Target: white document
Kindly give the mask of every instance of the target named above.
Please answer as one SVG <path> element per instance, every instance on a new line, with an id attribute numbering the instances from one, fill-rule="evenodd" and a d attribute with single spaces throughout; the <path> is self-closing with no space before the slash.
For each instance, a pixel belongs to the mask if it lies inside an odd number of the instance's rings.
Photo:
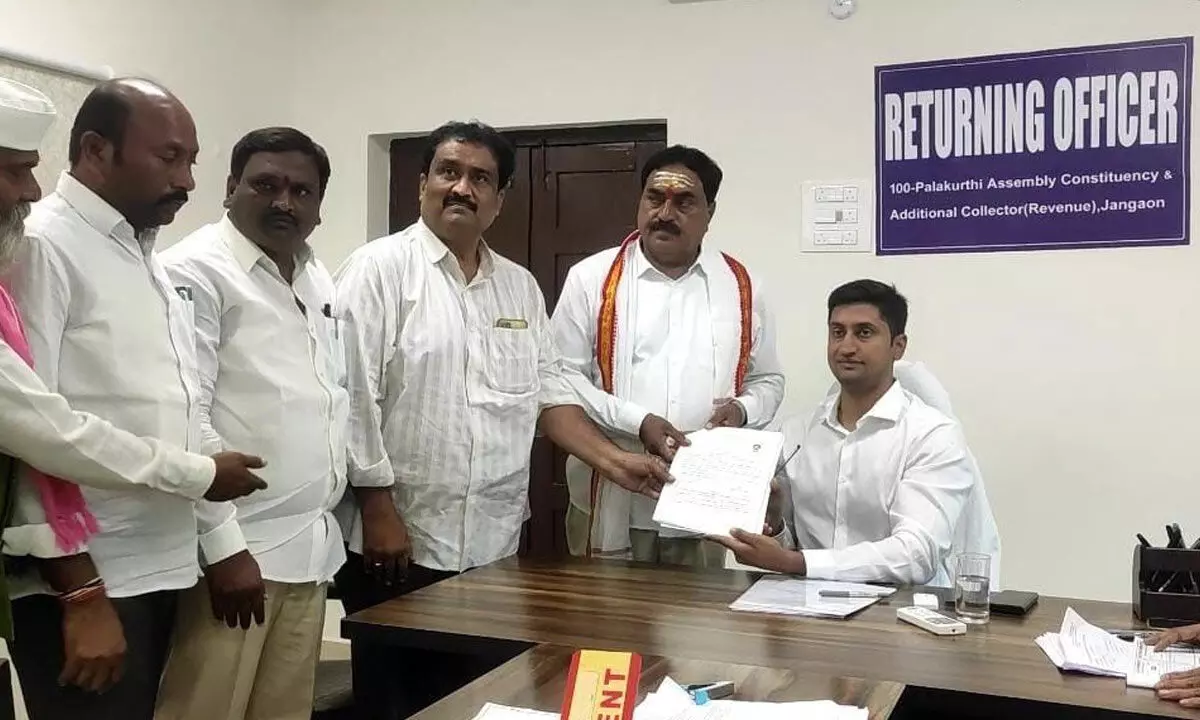
<path id="1" fill-rule="evenodd" d="M 473 720 L 558 720 L 560 713 L 554 712 L 548 712 L 510 707 L 487 702 Z"/>
<path id="2" fill-rule="evenodd" d="M 736 428 L 715 428 L 688 434 L 690 445 L 679 448 L 670 467 L 674 481 L 663 488 L 652 519 L 664 526 L 702 534 L 727 536 L 733 527 L 757 534 L 762 532 L 770 490 L 770 483 L 776 471 L 783 444 L 783 433 Z"/>
<path id="3" fill-rule="evenodd" d="M 893 588 L 854 583 L 793 578 L 782 576 L 766 576 L 761 578 L 728 607 L 733 610 L 749 612 L 816 617 L 845 618 L 864 609 L 895 592 Z M 822 597 L 821 590 L 839 592 L 867 593 L 873 597 L 855 598 Z"/>
<path id="4" fill-rule="evenodd" d="M 716 700 L 698 706 L 686 691 L 670 677 L 664 679 L 658 690 L 648 695 L 635 711 L 633 720 L 793 720 L 798 717 L 807 720 L 866 720 L 869 716 L 868 709 L 839 705 L 831 701 L 795 702 L 774 703 L 766 702 L 750 702 L 731 700 Z"/>
<path id="5" fill-rule="evenodd" d="M 1034 640 L 1055 666 L 1063 670 L 1083 672 L 1089 674 L 1125 678 L 1128 687 L 1153 688 L 1164 674 L 1200 668 L 1200 649 L 1169 649 L 1157 653 L 1139 637 L 1132 642 L 1122 641 L 1113 634 L 1089 624 L 1072 609 L 1068 608 L 1059 633 L 1046 633 Z"/>
<path id="6" fill-rule="evenodd" d="M 1161 652 L 1155 652 L 1153 646 L 1146 645 L 1140 637 L 1134 639 L 1134 658 L 1132 666 L 1126 678 L 1126 684 L 1131 687 L 1152 688 L 1157 684 L 1163 675 L 1192 670 L 1200 668 L 1200 647 L 1195 650 L 1165 650 Z"/>
<path id="7" fill-rule="evenodd" d="M 1133 658 L 1133 644 L 1121 640 L 1111 633 L 1088 623 L 1072 608 L 1067 608 L 1060 632 L 1060 640 L 1064 653 L 1064 669 L 1081 671 L 1093 674 L 1125 677 L 1131 667 Z"/>

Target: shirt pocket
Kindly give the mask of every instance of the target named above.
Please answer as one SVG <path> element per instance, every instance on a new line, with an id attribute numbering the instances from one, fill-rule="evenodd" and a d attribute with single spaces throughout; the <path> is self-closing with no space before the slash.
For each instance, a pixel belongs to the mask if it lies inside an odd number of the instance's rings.
<path id="1" fill-rule="evenodd" d="M 326 376 L 331 385 L 344 385 L 345 377 L 345 355 L 342 340 L 342 323 L 338 318 L 322 316 L 318 321 L 317 330 L 320 334 L 320 341 L 323 346 L 322 352 Z"/>
<path id="2" fill-rule="evenodd" d="M 532 332 L 527 329 L 491 328 L 485 331 L 483 371 L 488 386 L 497 392 L 516 395 L 523 395 L 535 392 L 538 387 L 537 369 L 538 349 Z"/>
<path id="3" fill-rule="evenodd" d="M 168 297 L 168 324 L 169 332 L 173 341 L 177 346 L 177 351 L 189 365 L 195 369 L 197 341 L 196 334 L 195 305 L 193 301 L 185 298 L 178 294 L 171 293 Z"/>

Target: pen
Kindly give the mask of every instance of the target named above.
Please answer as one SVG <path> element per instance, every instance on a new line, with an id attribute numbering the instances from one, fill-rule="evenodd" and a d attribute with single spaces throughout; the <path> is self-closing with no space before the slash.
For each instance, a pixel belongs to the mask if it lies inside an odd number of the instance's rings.
<path id="1" fill-rule="evenodd" d="M 831 590 L 819 590 L 819 597 L 864 599 L 875 598 L 881 599 L 886 597 L 890 594 L 877 592 L 863 591 Z"/>
<path id="2" fill-rule="evenodd" d="M 789 463 L 801 449 L 799 443 L 794 449 L 782 462 L 778 464 L 776 472 L 777 474 L 783 471 Z"/>

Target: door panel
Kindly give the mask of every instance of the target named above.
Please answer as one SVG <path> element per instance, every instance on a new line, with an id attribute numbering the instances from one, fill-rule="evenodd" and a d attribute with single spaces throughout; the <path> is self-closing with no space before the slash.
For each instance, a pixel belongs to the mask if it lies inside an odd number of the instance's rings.
<path id="1" fill-rule="evenodd" d="M 665 141 L 650 141 L 536 148 L 533 154 L 533 236 L 530 268 L 546 296 L 548 310 L 552 313 L 570 268 L 581 259 L 620 243 L 635 227 L 637 203 L 641 192 L 640 172 L 646 158 L 665 145 Z M 531 515 L 527 553 L 536 556 L 560 557 L 567 553 L 563 520 L 570 502 L 565 479 L 566 454 L 542 438 L 533 447 L 534 474 L 531 479 Z"/>

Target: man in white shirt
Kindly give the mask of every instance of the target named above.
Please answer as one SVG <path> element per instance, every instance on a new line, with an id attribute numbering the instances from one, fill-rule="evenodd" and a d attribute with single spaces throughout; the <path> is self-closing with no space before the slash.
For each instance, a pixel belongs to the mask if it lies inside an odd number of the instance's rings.
<path id="1" fill-rule="evenodd" d="M 306 242 L 320 220 L 320 206 L 331 172 L 326 151 L 297 129 L 279 127 L 256 130 L 242 138 L 233 150 L 223 219 L 196 232 L 160 255 L 177 290 L 190 298 L 195 311 L 201 392 L 200 407 L 205 452 L 256 441 L 274 461 L 263 473 L 270 490 L 234 503 L 201 503 L 197 510 L 206 581 L 182 595 L 175 639 L 160 693 L 157 720 L 197 718 L 307 718 L 311 715 L 314 678 L 322 636 L 326 587 L 346 559 L 341 532 L 332 512 L 346 489 L 348 407 L 339 327 L 331 311 L 335 292 L 332 278 Z M 391 471 L 355 474 L 355 481 L 373 484 L 354 488 L 365 508 L 378 503 L 391 518 L 393 535 L 400 525 L 390 498 Z M 348 457 L 355 467 L 387 465 L 382 446 L 367 446 L 370 458 Z M 375 532 L 368 513 L 364 523 Z"/>
<path id="2" fill-rule="evenodd" d="M 552 441 L 604 470 L 606 476 L 632 490 L 655 494 L 667 477 L 662 460 L 617 449 L 588 419 L 563 376 L 561 360 L 552 337 L 541 290 L 530 272 L 489 249 L 481 237 L 497 216 L 515 165 L 515 151 L 502 135 L 482 123 L 448 123 L 431 134 L 421 181 L 421 219 L 404 231 L 360 247 L 337 272 L 339 321 L 359 330 L 345 335 L 358 341 L 346 347 L 348 361 L 364 363 L 365 373 L 349 375 L 352 449 L 377 442 L 385 446 L 395 478 L 395 502 L 411 540 L 412 563 L 404 583 L 388 586 L 364 577 L 360 563 L 351 558 L 336 581 L 348 613 L 449 576 L 516 554 L 522 522 L 527 518 L 531 442 L 539 427 Z M 361 543 L 361 519 L 355 514 L 345 525 L 354 554 Z"/>
<path id="3" fill-rule="evenodd" d="M 71 133 L 70 171 L 62 175 L 55 193 L 35 205 L 26 225 L 26 238 L 17 251 L 10 287 L 24 318 L 35 367 L 49 389 L 60 392 L 75 409 L 100 415 L 121 429 L 182 449 L 199 450 L 198 393 L 190 310 L 173 289 L 152 251 L 156 228 L 171 221 L 193 187 L 191 167 L 198 152 L 193 122 L 184 106 L 166 90 L 142 80 L 116 80 L 99 85 L 82 104 Z M 200 493 L 184 497 L 124 486 L 84 489 L 88 505 L 100 525 L 88 548 L 117 612 L 127 648 L 122 678 L 101 696 L 56 686 L 55 653 L 45 651 L 62 643 L 62 612 L 56 598 L 38 594 L 15 602 L 17 664 L 27 702 L 49 717 L 151 718 L 174 617 L 176 591 L 194 585 L 198 572 L 193 501 Z M 22 644 L 32 652 L 20 654 Z"/>
<path id="4" fill-rule="evenodd" d="M 11 650 L 23 661 L 17 671 L 25 684 L 32 718 L 53 717 L 55 708 L 42 702 L 45 686 L 56 681 L 86 690 L 101 691 L 120 678 L 125 646 L 121 625 L 86 552 L 86 537 L 72 536 L 72 526 L 62 527 L 64 510 L 70 512 L 77 496 L 65 497 L 59 476 L 90 487 L 125 488 L 139 485 L 196 499 L 205 494 L 224 499 L 264 486 L 247 468 L 249 458 L 233 452 L 215 460 L 190 454 L 154 440 L 134 437 L 95 416 L 72 411 L 63 397 L 48 391 L 23 354 L 24 333 L 15 338 L 0 340 L 0 453 L 29 464 L 22 468 L 12 468 L 10 459 L 0 455 L 4 470 L 4 504 L 12 514 L 5 519 L 4 552 L 6 569 L 27 571 L 8 578 L 8 595 L 19 599 L 51 587 L 62 602 L 61 640 L 49 647 L 24 640 L 30 625 L 22 623 L 22 642 Z M 56 115 L 52 102 L 38 90 L 0 77 L 0 272 L 4 272 L 23 238 L 25 218 L 42 193 L 33 172 L 40 159 L 38 148 Z M 13 309 L 6 291 L 0 286 L 0 313 Z M 43 508 L 45 493 L 55 496 L 53 517 Z M 12 641 L 9 607 L 4 608 L 6 638 Z M 45 600 L 19 601 L 45 605 Z M 34 466 L 44 474 L 27 471 Z"/>
<path id="5" fill-rule="evenodd" d="M 806 422 L 785 425 L 785 452 L 792 455 L 780 475 L 785 497 L 790 494 L 790 510 L 768 512 L 763 536 L 733 530 L 730 538 L 720 539 L 742 563 L 775 571 L 824 579 L 914 585 L 934 583 L 948 585 L 950 549 L 963 507 L 977 480 L 960 426 L 900 386 L 894 379 L 893 364 L 903 357 L 906 347 L 907 301 L 891 286 L 872 280 L 859 280 L 834 289 L 828 300 L 828 363 L 840 386 Z"/>
<path id="6" fill-rule="evenodd" d="M 636 452 L 645 449 L 669 458 L 686 433 L 715 426 L 762 428 L 772 421 L 783 397 L 785 381 L 776 355 L 773 322 L 760 284 L 739 261 L 704 244 L 723 173 L 713 160 L 697 149 L 676 144 L 653 155 L 642 169 L 643 189 L 637 212 L 637 230 L 619 246 L 583 259 L 570 270 L 551 323 L 571 381 L 593 418 L 618 444 Z M 568 543 L 573 555 L 627 556 L 642 562 L 722 567 L 725 548 L 696 536 L 662 527 L 652 519 L 655 501 L 603 480 L 598 474 L 572 456 L 566 463 L 570 502 L 566 520 Z"/>

